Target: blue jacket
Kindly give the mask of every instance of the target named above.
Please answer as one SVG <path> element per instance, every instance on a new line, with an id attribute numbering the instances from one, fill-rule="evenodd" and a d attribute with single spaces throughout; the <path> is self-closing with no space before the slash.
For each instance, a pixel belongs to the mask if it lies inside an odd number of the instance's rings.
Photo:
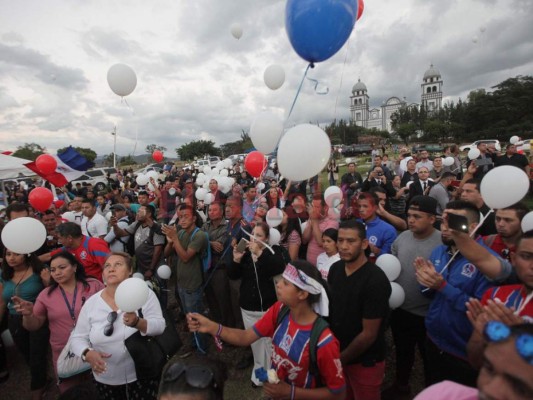
<path id="1" fill-rule="evenodd" d="M 397 236 L 396 230 L 393 226 L 382 220 L 377 216 L 371 221 L 367 222 L 360 219 L 359 221 L 366 225 L 366 236 L 369 242 L 379 248 L 382 252 L 378 256 L 382 254 L 390 254 L 392 245 Z"/>
<path id="2" fill-rule="evenodd" d="M 437 291 L 428 291 L 435 296 L 430 305 L 425 321 L 428 336 L 438 348 L 459 358 L 466 359 L 466 345 L 472 333 L 473 329 L 467 316 L 465 303 L 471 298 L 476 298 L 480 299 L 485 291 L 494 286 L 477 268 L 459 253 L 449 267 L 442 274 L 447 283 L 443 288 Z M 430 256 L 430 260 L 434 265 L 437 272 L 441 272 L 451 257 L 448 246 L 442 245 L 435 248 Z M 497 255 L 479 240 L 478 242 L 496 256 Z"/>

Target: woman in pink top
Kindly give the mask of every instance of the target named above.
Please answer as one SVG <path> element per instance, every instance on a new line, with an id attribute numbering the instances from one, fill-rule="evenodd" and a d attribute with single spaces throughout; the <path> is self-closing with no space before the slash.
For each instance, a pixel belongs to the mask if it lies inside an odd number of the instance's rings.
<path id="1" fill-rule="evenodd" d="M 42 291 L 38 296 L 34 304 L 20 299 L 14 299 L 16 310 L 23 315 L 23 327 L 30 331 L 37 330 L 48 321 L 50 332 L 50 342 L 53 354 L 54 371 L 57 371 L 57 361 L 60 354 L 66 344 L 73 329 L 81 309 L 87 299 L 104 288 L 103 284 L 95 279 L 86 279 L 85 271 L 73 255 L 68 252 L 61 252 L 52 257 L 50 263 L 50 271 L 51 277 L 50 286 Z M 63 380 L 59 380 L 59 390 L 62 392 L 84 381 L 93 379 L 90 370 L 85 373 Z"/>

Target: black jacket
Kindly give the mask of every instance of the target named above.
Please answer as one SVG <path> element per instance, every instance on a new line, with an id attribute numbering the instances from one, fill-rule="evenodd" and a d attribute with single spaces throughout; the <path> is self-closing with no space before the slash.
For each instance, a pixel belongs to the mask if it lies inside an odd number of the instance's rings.
<path id="1" fill-rule="evenodd" d="M 234 280 L 241 279 L 239 302 L 241 308 L 248 311 L 265 311 L 277 301 L 273 277 L 282 273 L 285 268 L 285 263 L 280 246 L 272 246 L 276 254 L 272 254 L 268 248 L 265 248 L 259 258 L 254 265 L 250 251 L 246 251 L 240 263 L 232 262 L 227 271 L 229 278 Z"/>

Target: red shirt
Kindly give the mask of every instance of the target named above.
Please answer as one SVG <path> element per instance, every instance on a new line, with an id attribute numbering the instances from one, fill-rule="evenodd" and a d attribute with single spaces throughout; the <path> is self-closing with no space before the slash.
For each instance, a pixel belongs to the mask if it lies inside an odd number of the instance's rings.
<path id="1" fill-rule="evenodd" d="M 86 275 L 90 276 L 102 281 L 102 270 L 105 261 L 110 252 L 109 246 L 103 239 L 84 236 L 84 239 L 79 247 L 74 249 L 63 247 L 50 253 L 52 256 L 62 251 L 68 251 L 83 265 Z"/>
<path id="2" fill-rule="evenodd" d="M 512 246 L 510 247 L 505 244 L 499 234 L 494 235 L 483 236 L 484 243 L 497 253 L 501 257 L 509 261 L 512 253 L 514 254 L 516 250 L 516 246 Z"/>
<path id="3" fill-rule="evenodd" d="M 289 313 L 280 324 L 276 326 L 278 314 L 284 304 L 279 301 L 269 308 L 265 314 L 253 327 L 255 333 L 261 337 L 271 337 L 273 346 L 271 365 L 276 371 L 279 379 L 301 388 L 316 388 L 315 378 L 309 373 L 309 343 L 312 325 L 299 325 L 292 318 Z M 322 332 L 317 344 L 317 363 L 322 383 L 329 388 L 330 392 L 339 393 L 345 389 L 345 381 L 340 360 L 340 346 L 329 327 Z"/>
<path id="4" fill-rule="evenodd" d="M 529 323 L 533 323 L 533 300 L 528 301 L 528 303 L 525 303 L 527 295 L 528 294 L 524 285 L 520 284 L 515 285 L 505 285 L 488 289 L 484 294 L 481 300 L 482 305 L 486 305 L 489 299 L 499 299 L 505 306 L 519 311 L 518 315 L 525 318 Z"/>

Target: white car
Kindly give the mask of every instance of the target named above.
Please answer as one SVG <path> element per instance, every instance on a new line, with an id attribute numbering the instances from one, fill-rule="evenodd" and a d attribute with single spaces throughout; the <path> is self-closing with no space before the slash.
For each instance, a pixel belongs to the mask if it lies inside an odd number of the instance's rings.
<path id="1" fill-rule="evenodd" d="M 476 148 L 479 143 L 494 144 L 496 145 L 496 149 L 499 151 L 501 150 L 501 146 L 499 140 L 495 139 L 484 139 L 482 140 L 478 140 L 474 142 L 471 144 L 460 146 L 460 151 L 464 151 L 468 152 L 471 148 Z"/>

